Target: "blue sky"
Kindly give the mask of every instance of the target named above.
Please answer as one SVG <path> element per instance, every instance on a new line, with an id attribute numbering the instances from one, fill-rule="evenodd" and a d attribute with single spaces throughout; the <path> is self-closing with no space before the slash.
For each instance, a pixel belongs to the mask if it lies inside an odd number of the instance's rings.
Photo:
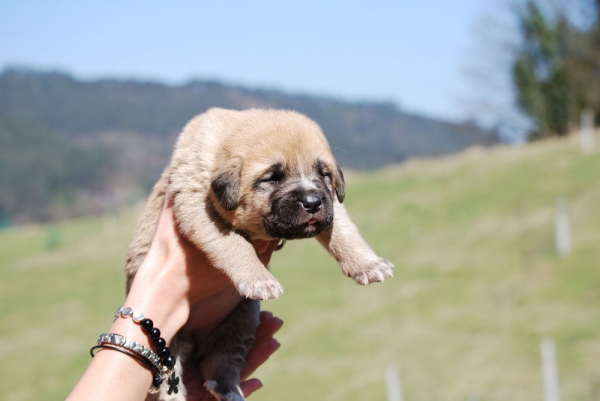
<path id="1" fill-rule="evenodd" d="M 303 1 L 186 1 L 92 0 L 80 1 L 4 0 L 0 6 L 0 69 L 12 65 L 65 70 L 81 78 L 114 77 L 161 80 L 170 83 L 182 83 L 192 78 L 211 78 L 230 83 L 284 90 L 289 92 L 341 97 L 350 100 L 391 100 L 407 111 L 438 117 L 456 119 L 468 117 L 459 99 L 470 96 L 462 69 L 473 59 L 474 26 L 490 8 L 491 0 Z"/>

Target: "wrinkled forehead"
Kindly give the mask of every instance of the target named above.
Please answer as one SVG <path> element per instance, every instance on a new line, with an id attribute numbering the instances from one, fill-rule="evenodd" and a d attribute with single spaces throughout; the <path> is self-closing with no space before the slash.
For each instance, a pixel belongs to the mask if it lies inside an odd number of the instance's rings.
<path id="1" fill-rule="evenodd" d="M 294 116 L 293 118 L 271 119 L 258 123 L 254 120 L 242 126 L 237 135 L 237 145 L 246 152 L 243 159 L 247 162 L 243 169 L 248 175 L 257 176 L 277 166 L 289 176 L 304 176 L 313 175 L 321 169 L 335 169 L 335 163 L 326 139 L 318 125 L 301 116 Z"/>
<path id="2" fill-rule="evenodd" d="M 335 163 L 331 155 L 326 152 L 316 152 L 312 153 L 308 152 L 283 152 L 271 151 L 261 157 L 256 158 L 253 163 L 249 163 L 244 169 L 246 174 L 253 177 L 257 177 L 270 172 L 284 173 L 288 178 L 295 177 L 308 177 L 320 174 L 330 174 L 335 168 Z"/>

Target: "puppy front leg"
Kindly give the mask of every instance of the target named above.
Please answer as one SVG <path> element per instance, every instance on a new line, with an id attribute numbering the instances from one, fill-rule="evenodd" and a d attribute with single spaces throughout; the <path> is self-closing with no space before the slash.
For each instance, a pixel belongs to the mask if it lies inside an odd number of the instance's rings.
<path id="1" fill-rule="evenodd" d="M 259 300 L 264 300 L 276 298 L 284 292 L 281 285 L 262 263 L 252 243 L 227 225 L 219 223 L 219 219 L 211 208 L 210 204 L 205 199 L 201 199 L 195 191 L 181 190 L 173 193 L 174 211 L 180 229 L 184 235 L 188 239 L 204 252 L 213 265 L 225 273 L 229 277 L 240 294 L 244 297 Z"/>
<path id="2" fill-rule="evenodd" d="M 318 235 L 317 239 L 339 263 L 341 269 L 346 276 L 351 277 L 359 284 L 366 285 L 375 282 L 380 282 L 387 278 L 392 276 L 392 270 L 394 267 L 392 263 L 376 255 L 359 233 L 358 229 L 351 219 L 343 205 L 336 201 L 334 203 L 334 221 L 331 228 Z"/>

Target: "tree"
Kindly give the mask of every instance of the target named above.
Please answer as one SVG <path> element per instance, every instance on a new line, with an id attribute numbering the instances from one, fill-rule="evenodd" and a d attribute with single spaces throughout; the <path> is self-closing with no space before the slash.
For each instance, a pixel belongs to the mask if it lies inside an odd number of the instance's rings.
<path id="1" fill-rule="evenodd" d="M 558 27 L 553 27 L 534 1 L 528 1 L 526 11 L 521 17 L 520 26 L 523 42 L 522 48 L 513 66 L 513 80 L 517 93 L 517 101 L 522 110 L 534 120 L 537 130 L 532 134 L 536 137 L 566 134 L 568 130 L 569 110 L 569 97 L 568 80 L 565 67 L 566 45 Z"/>
<path id="2" fill-rule="evenodd" d="M 568 12 L 569 8 L 563 3 L 556 3 L 552 13 L 542 11 L 536 1 L 529 0 L 518 17 L 522 43 L 515 59 L 512 70 L 512 77 L 517 96 L 518 106 L 534 121 L 535 127 L 529 138 L 533 139 L 557 135 L 566 135 L 578 125 L 579 115 L 582 110 L 588 108 L 597 112 L 600 105 L 600 23 L 598 19 L 600 0 L 579 0 L 579 4 L 587 16 L 588 23 L 584 22 L 585 18 L 575 18 Z"/>

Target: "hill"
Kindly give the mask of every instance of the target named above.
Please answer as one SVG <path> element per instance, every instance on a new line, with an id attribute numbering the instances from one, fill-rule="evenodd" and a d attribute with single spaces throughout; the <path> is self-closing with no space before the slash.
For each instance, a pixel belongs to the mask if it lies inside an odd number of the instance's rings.
<path id="1" fill-rule="evenodd" d="M 308 115 L 321 125 L 339 162 L 343 167 L 360 170 L 377 168 L 401 162 L 411 157 L 435 156 L 457 152 L 474 145 L 486 146 L 499 142 L 494 133 L 485 131 L 472 124 L 455 124 L 404 113 L 393 104 L 348 102 L 337 99 L 286 94 L 278 91 L 258 90 L 199 80 L 176 86 L 153 82 L 107 79 L 84 82 L 64 73 L 19 69 L 7 69 L 0 74 L 0 167 L 11 173 L 0 176 L 0 219 L 18 224 L 29 221 L 55 221 L 62 218 L 101 212 L 136 200 L 151 186 L 168 161 L 176 136 L 191 117 L 212 107 L 243 109 L 253 107 L 293 109 Z M 38 182 L 34 188 L 26 182 L 32 177 Z"/>
<path id="2" fill-rule="evenodd" d="M 582 155 L 574 139 L 544 141 L 518 148 L 502 147 L 476 150 L 436 160 L 419 160 L 380 171 L 353 173 L 348 175 L 347 208 L 376 252 L 396 263 L 395 277 L 381 284 L 361 288 L 342 275 L 333 260 L 313 240 L 289 242 L 283 251 L 274 255 L 272 269 L 287 291 L 279 300 L 265 302 L 263 308 L 273 311 L 286 322 L 277 337 L 283 346 L 257 374 L 266 386 L 251 399 L 260 400 L 385 400 L 385 370 L 388 364 L 399 364 L 406 400 L 450 400 L 467 399 L 524 401 L 542 398 L 539 343 L 544 335 L 556 340 L 563 400 L 597 399 L 600 389 L 600 249 L 597 242 L 600 229 L 600 153 Z M 12 400 L 63 399 L 89 361 L 88 350 L 98 335 L 110 325 L 112 313 L 124 297 L 123 267 L 128 239 L 140 211 L 137 207 L 99 218 L 74 220 L 54 225 L 34 225 L 0 231 L 0 391 Z M 573 231 L 573 251 L 568 257 L 559 257 L 554 250 L 554 207 L 557 197 L 567 198 Z"/>

